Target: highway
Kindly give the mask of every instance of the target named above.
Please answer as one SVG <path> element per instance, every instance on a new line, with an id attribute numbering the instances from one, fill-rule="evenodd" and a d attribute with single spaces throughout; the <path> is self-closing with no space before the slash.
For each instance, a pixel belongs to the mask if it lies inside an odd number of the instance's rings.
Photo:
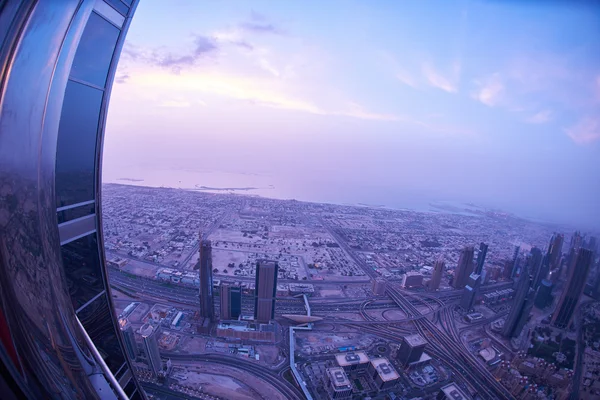
<path id="1" fill-rule="evenodd" d="M 447 309 L 442 312 L 442 325 L 445 321 L 445 333 L 439 330 L 433 322 L 426 318 L 416 319 L 414 322 L 421 336 L 428 339 L 428 348 L 440 359 L 444 361 L 474 387 L 480 396 L 491 399 L 514 399 L 507 389 L 499 383 L 495 379 L 460 343 L 458 333 L 452 321 L 448 319 L 451 311 Z M 387 291 L 391 298 L 410 316 L 416 316 L 420 314 L 419 310 L 407 299 L 403 293 L 389 285 Z"/>

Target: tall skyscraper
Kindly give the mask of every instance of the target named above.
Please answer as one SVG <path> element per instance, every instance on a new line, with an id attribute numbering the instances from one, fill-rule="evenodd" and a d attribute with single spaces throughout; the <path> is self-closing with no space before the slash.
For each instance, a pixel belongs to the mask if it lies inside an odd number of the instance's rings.
<path id="1" fill-rule="evenodd" d="M 587 248 L 593 252 L 595 254 L 597 250 L 597 238 L 593 236 L 591 236 L 588 241 L 586 249 Z"/>
<path id="2" fill-rule="evenodd" d="M 433 291 L 438 290 L 441 282 L 442 277 L 445 267 L 445 265 L 443 257 L 441 257 L 436 260 L 432 274 L 432 277 L 429 284 L 429 289 Z"/>
<path id="3" fill-rule="evenodd" d="M 580 232 L 577 231 L 572 235 L 571 239 L 570 244 L 570 249 L 573 249 L 577 250 L 580 248 L 583 243 L 583 238 Z"/>
<path id="4" fill-rule="evenodd" d="M 227 320 L 236 319 L 240 316 L 241 310 L 241 287 L 238 285 L 232 285 L 228 283 L 222 282 L 220 288 L 220 316 L 221 320 Z"/>
<path id="5" fill-rule="evenodd" d="M 592 262 L 592 251 L 580 247 L 577 251 L 576 256 L 572 257 L 571 264 L 568 271 L 568 277 L 567 281 L 552 317 L 552 322 L 556 327 L 565 328 L 569 326 L 573 317 L 578 302 L 583 291 Z"/>
<path id="6" fill-rule="evenodd" d="M 532 276 L 532 279 L 534 279 L 538 276 L 541 266 L 543 259 L 543 254 L 540 249 L 536 247 L 532 247 L 528 256 L 526 260 L 528 273 Z"/>
<path id="7" fill-rule="evenodd" d="M 404 337 L 397 351 L 396 356 L 397 360 L 403 365 L 406 366 L 411 363 L 419 361 L 428 343 L 423 337 L 418 334 L 413 334 Z"/>
<path id="8" fill-rule="evenodd" d="M 516 275 L 518 271 L 519 265 L 519 258 L 520 246 L 516 246 L 514 251 L 512 260 L 513 264 L 510 278 L 514 278 Z"/>
<path id="9" fill-rule="evenodd" d="M 135 340 L 135 336 L 133 328 L 129 322 L 126 318 L 119 318 L 119 326 L 121 331 L 123 335 L 125 347 L 127 354 L 131 360 L 136 360 L 139 352 L 137 344 Z"/>
<path id="10" fill-rule="evenodd" d="M 552 282 L 548 280 L 542 280 L 538 289 L 537 290 L 535 298 L 535 306 L 540 309 L 544 309 L 552 304 L 553 298 L 552 294 L 553 286 Z"/>
<path id="11" fill-rule="evenodd" d="M 483 271 L 484 264 L 488 249 L 488 245 L 482 242 L 480 245 L 477 257 L 476 266 L 474 271 L 477 275 L 481 275 Z"/>
<path id="12" fill-rule="evenodd" d="M 214 320 L 213 288 L 212 263 L 212 248 L 210 240 L 203 239 L 201 234 L 200 237 L 200 255 L 199 259 L 200 265 L 199 271 L 200 285 L 200 291 L 199 295 L 200 299 L 200 314 L 202 317 L 212 321 Z"/>
<path id="13" fill-rule="evenodd" d="M 463 294 L 460 303 L 461 308 L 467 311 L 472 309 L 482 281 L 481 276 L 473 272 L 469 277 L 468 283 L 463 290 Z"/>
<path id="14" fill-rule="evenodd" d="M 140 328 L 140 334 L 142 335 L 144 350 L 147 360 L 149 366 L 151 370 L 155 376 L 159 374 L 162 370 L 162 361 L 160 356 L 160 352 L 158 346 L 157 338 L 158 334 L 158 327 L 155 327 L 149 323 L 148 323 Z"/>
<path id="15" fill-rule="evenodd" d="M 516 337 L 520 335 L 523 328 L 529 319 L 534 304 L 535 298 L 535 291 L 533 288 L 529 288 L 526 295 L 523 303 L 522 310 L 516 321 L 512 334 L 512 337 Z"/>
<path id="16" fill-rule="evenodd" d="M 551 256 L 548 252 L 547 254 L 543 256 L 542 261 L 538 269 L 533 282 L 533 290 L 537 290 L 543 280 L 547 279 L 550 271 L 550 260 Z"/>
<path id="17" fill-rule="evenodd" d="M 526 311 L 531 284 L 531 277 L 530 277 L 527 264 L 526 264 L 521 272 L 518 282 L 512 306 L 505 320 L 505 321 L 502 333 L 505 337 L 510 338 L 518 335 L 517 326 L 522 315 Z"/>
<path id="18" fill-rule="evenodd" d="M 549 261 L 550 269 L 556 269 L 559 265 L 560 259 L 562 255 L 562 249 L 564 241 L 564 235 L 562 234 L 554 233 L 551 238 L 547 253 L 550 255 Z"/>
<path id="19" fill-rule="evenodd" d="M 267 323 L 274 318 L 276 293 L 277 287 L 278 264 L 273 261 L 260 261 L 257 263 L 255 284 L 255 304 L 254 317 L 257 322 L 263 323 Z"/>
<path id="20" fill-rule="evenodd" d="M 473 246 L 466 246 L 461 252 L 458 263 L 457 268 L 456 266 L 453 282 L 453 287 L 457 289 L 464 288 L 467 282 L 468 278 L 473 271 L 473 266 L 474 250 Z"/>

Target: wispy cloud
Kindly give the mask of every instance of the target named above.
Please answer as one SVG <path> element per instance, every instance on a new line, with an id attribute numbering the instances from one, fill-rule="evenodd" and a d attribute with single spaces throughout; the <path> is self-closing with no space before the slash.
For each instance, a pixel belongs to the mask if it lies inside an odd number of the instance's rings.
<path id="1" fill-rule="evenodd" d="M 589 144 L 594 142 L 600 140 L 600 119 L 596 117 L 583 117 L 579 122 L 572 126 L 568 128 L 564 129 L 565 133 L 577 144 L 582 145 Z"/>
<path id="2" fill-rule="evenodd" d="M 405 71 L 401 70 L 397 70 L 395 75 L 396 79 L 397 79 L 404 84 L 411 87 L 416 88 L 417 86 L 416 80 L 409 74 Z"/>
<path id="3" fill-rule="evenodd" d="M 160 103 L 159 102 L 159 107 L 172 108 L 186 108 L 191 107 L 191 103 L 187 101 L 173 100 L 166 100 Z"/>
<path id="4" fill-rule="evenodd" d="M 444 74 L 437 70 L 429 63 L 425 62 L 422 66 L 422 73 L 429 83 L 430 85 L 451 93 L 458 92 L 458 84 L 460 77 L 461 68 L 460 63 L 457 62 L 453 63 L 450 73 Z"/>
<path id="5" fill-rule="evenodd" d="M 250 16 L 250 20 L 242 22 L 239 25 L 240 28 L 250 33 L 267 34 L 281 35 L 285 34 L 285 31 L 275 24 L 269 21 L 265 15 L 252 11 Z"/>
<path id="6" fill-rule="evenodd" d="M 496 106 L 501 102 L 505 89 L 504 85 L 500 78 L 499 74 L 496 73 L 483 80 L 476 81 L 475 83 L 477 87 L 474 93 L 472 93 L 472 97 L 486 105 L 491 107 Z"/>
<path id="7" fill-rule="evenodd" d="M 526 119 L 526 122 L 534 124 L 543 124 L 548 122 L 552 120 L 553 116 L 553 113 L 549 110 L 545 110 L 537 113 Z"/>
<path id="8" fill-rule="evenodd" d="M 130 77 L 128 74 L 121 74 L 115 78 L 116 83 L 122 84 L 127 82 Z"/>

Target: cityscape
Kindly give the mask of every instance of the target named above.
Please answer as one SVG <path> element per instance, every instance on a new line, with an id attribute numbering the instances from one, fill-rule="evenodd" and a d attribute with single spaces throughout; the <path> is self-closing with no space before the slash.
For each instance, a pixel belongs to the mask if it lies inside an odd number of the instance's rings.
<path id="1" fill-rule="evenodd" d="M 302 202 L 236 194 L 115 184 L 103 185 L 103 232 L 112 298 L 127 352 L 145 391 L 154 398 L 243 399 L 547 399 L 600 398 L 600 273 L 596 253 L 598 232 L 567 231 L 565 227 L 523 219 L 501 211 L 482 208 L 474 204 L 429 203 L 429 211 Z"/>

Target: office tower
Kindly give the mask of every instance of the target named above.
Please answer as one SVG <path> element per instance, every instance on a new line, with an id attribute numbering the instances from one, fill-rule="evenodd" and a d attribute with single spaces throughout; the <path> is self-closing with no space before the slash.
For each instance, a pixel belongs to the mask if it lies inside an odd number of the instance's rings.
<path id="1" fill-rule="evenodd" d="M 597 248 L 597 238 L 593 236 L 591 236 L 587 244 L 587 248 L 593 252 L 595 255 Z"/>
<path id="2" fill-rule="evenodd" d="M 474 304 L 479 288 L 481 284 L 481 275 L 474 273 L 469 276 L 469 281 L 463 290 L 463 294 L 460 303 L 461 308 L 467 311 L 471 310 Z"/>
<path id="3" fill-rule="evenodd" d="M 386 358 L 377 358 L 375 359 L 371 359 L 367 370 L 368 374 L 379 391 L 389 389 L 395 386 L 400 381 L 400 377 L 396 370 Z"/>
<path id="4" fill-rule="evenodd" d="M 453 287 L 457 289 L 461 289 L 466 285 L 468 277 L 469 277 L 473 270 L 473 266 L 474 248 L 471 246 L 466 246 L 461 252 L 459 259 L 458 264 L 455 270 L 453 283 Z"/>
<path id="5" fill-rule="evenodd" d="M 274 318 L 275 306 L 275 302 L 277 286 L 278 264 L 273 261 L 259 261 L 256 268 L 255 291 L 255 304 L 254 317 L 257 322 L 263 323 L 267 323 Z"/>
<path id="6" fill-rule="evenodd" d="M 550 269 L 556 269 L 559 265 L 560 259 L 562 255 L 562 249 L 564 241 L 564 235 L 560 234 L 554 233 L 551 238 L 547 253 L 550 255 L 549 261 Z"/>
<path id="7" fill-rule="evenodd" d="M 592 263 L 592 251 L 580 247 L 576 254 L 572 259 L 568 272 L 568 277 L 567 281 L 552 317 L 552 322 L 556 327 L 565 328 L 569 326 L 575 312 L 576 307 L 585 285 L 588 273 Z"/>
<path id="8" fill-rule="evenodd" d="M 385 280 L 381 279 L 374 279 L 372 283 L 372 291 L 374 295 L 379 296 L 385 295 L 386 287 L 387 285 Z"/>
<path id="9" fill-rule="evenodd" d="M 327 368 L 325 377 L 326 387 L 328 394 L 331 399 L 350 399 L 352 395 L 352 385 L 349 380 L 347 375 L 343 369 L 339 367 L 333 367 L 331 368 Z"/>
<path id="10" fill-rule="evenodd" d="M 580 232 L 578 231 L 575 231 L 571 238 L 570 247 L 568 248 L 578 250 L 581 246 L 583 243 L 583 238 Z"/>
<path id="11" fill-rule="evenodd" d="M 534 304 L 535 298 L 535 291 L 532 287 L 528 289 L 525 299 L 523 303 L 521 312 L 517 319 L 512 332 L 512 337 L 517 337 L 520 335 L 523 328 L 528 321 Z"/>
<path id="12" fill-rule="evenodd" d="M 444 259 L 441 257 L 436 260 L 432 274 L 432 277 L 429 284 L 429 289 L 433 291 L 434 291 L 438 290 L 441 282 L 442 277 L 445 267 Z"/>
<path id="13" fill-rule="evenodd" d="M 2 278 L 0 296 L 3 336 L 0 364 L 3 370 L 2 398 L 107 398 L 125 390 L 125 396 L 136 399 L 145 397 L 134 374 L 116 316 L 105 264 L 100 171 L 106 118 L 111 91 L 122 46 L 138 0 L 123 2 L 117 13 L 105 1 L 0 1 L 0 157 L 0 274 Z"/>
<path id="14" fill-rule="evenodd" d="M 241 310 L 241 287 L 238 285 L 232 285 L 226 282 L 222 282 L 220 288 L 220 316 L 221 320 L 227 320 L 236 319 L 240 316 Z"/>
<path id="15" fill-rule="evenodd" d="M 135 340 L 135 336 L 133 328 L 129 322 L 126 318 L 120 318 L 119 321 L 119 325 L 123 336 L 125 347 L 127 354 L 131 360 L 136 360 L 139 351 L 137 344 Z"/>
<path id="16" fill-rule="evenodd" d="M 423 337 L 418 334 L 413 334 L 404 337 L 402 341 L 400 346 L 397 351 L 396 358 L 402 365 L 406 366 L 414 362 L 419 361 L 427 345 L 427 341 Z"/>
<path id="17" fill-rule="evenodd" d="M 160 356 L 160 352 L 158 346 L 158 327 L 154 327 L 149 322 L 140 328 L 140 333 L 142 337 L 144 349 L 148 365 L 155 376 L 157 376 L 162 370 L 162 361 Z"/>
<path id="18" fill-rule="evenodd" d="M 514 263 L 512 260 L 506 260 L 504 264 L 503 270 L 502 273 L 502 277 L 507 280 L 511 278 L 512 276 L 513 269 Z"/>
<path id="19" fill-rule="evenodd" d="M 539 273 L 543 259 L 543 254 L 541 250 L 536 247 L 532 247 L 529 254 L 526 259 L 528 273 L 535 279 Z"/>
<path id="20" fill-rule="evenodd" d="M 527 269 L 527 263 L 524 267 L 518 280 L 513 303 L 505 321 L 502 333 L 505 337 L 510 338 L 516 336 L 516 328 L 520 318 L 525 310 L 531 284 L 531 278 Z"/>
<path id="21" fill-rule="evenodd" d="M 552 282 L 548 280 L 543 280 L 537 290 L 535 298 L 535 306 L 539 309 L 544 309 L 552 304 L 553 298 L 552 294 L 553 286 Z"/>
<path id="22" fill-rule="evenodd" d="M 470 400 L 471 396 L 467 395 L 464 390 L 454 383 L 450 383 L 440 388 L 435 400 Z"/>
<path id="23" fill-rule="evenodd" d="M 210 240 L 203 239 L 201 234 L 200 237 L 200 249 L 199 247 L 200 255 L 199 260 L 200 266 L 199 270 L 200 282 L 200 291 L 199 295 L 200 299 L 200 314 L 202 317 L 212 321 L 214 320 L 213 288 L 212 265 L 212 248 Z"/>
<path id="24" fill-rule="evenodd" d="M 547 279 L 550 271 L 550 261 L 551 255 L 547 253 L 543 258 L 539 268 L 538 269 L 534 279 L 533 286 L 533 290 L 537 290 L 543 280 Z"/>
<path id="25" fill-rule="evenodd" d="M 512 258 L 513 265 L 511 274 L 511 278 L 513 278 L 518 275 L 517 274 L 519 267 L 519 258 L 520 246 L 516 246 L 513 255 L 513 260 Z"/>
<path id="26" fill-rule="evenodd" d="M 484 264 L 488 249 L 488 245 L 482 242 L 480 245 L 477 257 L 476 266 L 474 272 L 479 275 L 481 275 L 483 271 Z"/>

